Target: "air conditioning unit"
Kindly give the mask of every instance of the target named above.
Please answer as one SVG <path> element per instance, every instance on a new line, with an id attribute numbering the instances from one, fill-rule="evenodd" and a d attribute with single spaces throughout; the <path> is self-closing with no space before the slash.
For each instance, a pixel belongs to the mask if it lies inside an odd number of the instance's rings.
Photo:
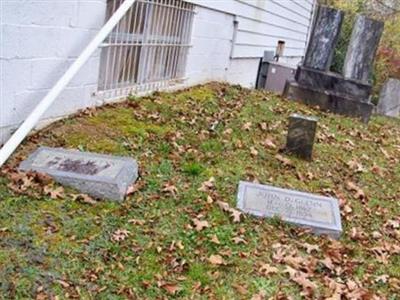
<path id="1" fill-rule="evenodd" d="M 286 81 L 289 79 L 294 79 L 295 74 L 296 70 L 293 66 L 278 62 L 274 61 L 262 61 L 259 70 L 257 81 L 257 85 L 256 85 L 258 89 L 263 89 L 271 91 L 282 94 L 285 86 Z"/>

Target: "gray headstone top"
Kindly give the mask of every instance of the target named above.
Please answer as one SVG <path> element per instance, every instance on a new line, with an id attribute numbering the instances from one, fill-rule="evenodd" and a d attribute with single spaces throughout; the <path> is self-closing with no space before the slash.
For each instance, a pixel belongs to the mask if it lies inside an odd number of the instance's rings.
<path id="1" fill-rule="evenodd" d="M 400 80 L 398 79 L 391 78 L 387 81 L 386 81 L 381 91 L 379 101 L 377 107 L 377 112 L 380 114 L 392 117 L 400 117 Z"/>
<path id="2" fill-rule="evenodd" d="M 339 204 L 337 199 L 291 190 L 279 188 L 267 185 L 256 184 L 242 181 L 239 184 L 237 206 L 241 211 L 260 217 L 271 217 L 278 216 L 283 220 L 300 226 L 310 228 L 315 234 L 326 234 L 334 238 L 339 238 L 342 231 L 341 219 L 340 215 Z"/>
<path id="3" fill-rule="evenodd" d="M 319 118 L 314 116 L 307 116 L 296 113 L 293 113 L 289 116 L 292 118 L 296 118 L 306 120 L 312 122 L 318 122 Z"/>
<path id="4" fill-rule="evenodd" d="M 134 159 L 126 157 L 122 157 L 70 150 L 58 148 L 41 147 L 30 155 L 29 158 L 21 163 L 20 169 L 26 171 L 31 170 L 47 174 L 62 184 L 71 186 L 83 192 L 98 198 L 106 198 L 119 201 L 123 200 L 124 196 L 129 185 L 133 183 L 138 177 L 138 168 L 137 163 Z"/>
<path id="5" fill-rule="evenodd" d="M 343 73 L 344 77 L 363 81 L 364 82 L 368 82 L 369 80 L 374 61 L 375 56 L 384 27 L 384 23 L 367 17 L 362 15 L 358 15 L 355 22 L 346 55 L 343 67 Z"/>
<path id="6" fill-rule="evenodd" d="M 274 59 L 274 55 L 275 55 L 274 51 L 264 51 L 263 58 L 263 62 L 272 61 Z"/>
<path id="7" fill-rule="evenodd" d="M 325 6 L 319 6 L 315 21 L 306 52 L 303 65 L 310 68 L 326 71 L 329 70 L 332 60 L 335 47 L 339 36 L 343 18 L 345 12 Z"/>

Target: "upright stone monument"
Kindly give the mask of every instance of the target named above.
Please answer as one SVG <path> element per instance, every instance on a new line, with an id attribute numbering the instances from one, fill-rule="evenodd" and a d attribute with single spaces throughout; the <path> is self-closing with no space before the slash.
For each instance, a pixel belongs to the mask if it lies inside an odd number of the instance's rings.
<path id="1" fill-rule="evenodd" d="M 368 81 L 373 59 L 376 51 L 383 28 L 383 23 L 360 16 L 357 19 L 348 51 L 344 68 L 344 75 L 328 71 L 339 32 L 343 13 L 334 9 L 322 7 L 319 11 L 306 53 L 303 65 L 298 67 L 294 80 L 287 80 L 283 94 L 287 98 L 313 106 L 317 106 L 320 109 L 347 116 L 360 118 L 363 122 L 368 123 L 374 107 L 370 99 L 372 87 Z"/>
<path id="2" fill-rule="evenodd" d="M 377 113 L 383 115 L 394 117 L 400 117 L 400 80 L 398 79 L 390 78 L 384 85 L 381 91 L 379 101 L 377 107 Z"/>
<path id="3" fill-rule="evenodd" d="M 369 80 L 375 56 L 384 27 L 384 23 L 367 17 L 362 15 L 358 15 L 355 22 L 347 51 L 343 68 L 343 74 L 345 78 L 359 80 L 367 83 Z"/>
<path id="4" fill-rule="evenodd" d="M 308 160 L 312 160 L 312 154 L 318 119 L 314 117 L 308 117 L 296 114 L 292 114 L 289 119 L 289 126 L 285 151 L 296 155 L 304 159 Z"/>
<path id="5" fill-rule="evenodd" d="M 126 157 L 121 157 L 69 150 L 58 148 L 40 147 L 24 161 L 20 164 L 20 169 L 26 171 L 31 170 L 47 174 L 52 177 L 58 182 L 64 185 L 70 186 L 82 192 L 101 199 L 108 199 L 116 201 L 122 201 L 126 193 L 127 189 L 138 177 L 138 168 L 137 163 L 134 159 Z"/>
<path id="6" fill-rule="evenodd" d="M 239 184 L 237 199 L 237 207 L 244 212 L 260 217 L 271 217 L 278 216 L 283 220 L 299 226 L 310 228 L 316 234 L 326 234 L 333 238 L 339 238 L 342 231 L 341 219 L 340 215 L 339 204 L 337 199 L 291 190 L 264 185 L 241 181 Z"/>
<path id="7" fill-rule="evenodd" d="M 306 67 L 324 71 L 329 70 L 332 60 L 335 47 L 339 36 L 344 14 L 343 11 L 338 10 L 325 6 L 319 6 L 317 13 L 316 19 L 310 38 L 308 47 L 305 56 L 303 65 Z"/>

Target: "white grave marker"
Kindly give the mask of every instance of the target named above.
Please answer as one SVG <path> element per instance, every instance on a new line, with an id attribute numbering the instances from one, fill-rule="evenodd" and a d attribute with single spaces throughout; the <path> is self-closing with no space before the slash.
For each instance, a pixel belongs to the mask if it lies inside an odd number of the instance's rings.
<path id="1" fill-rule="evenodd" d="M 261 217 L 269 217 L 278 216 L 283 220 L 301 226 L 311 228 L 314 233 L 319 234 L 326 234 L 334 238 L 339 238 L 342 231 L 341 221 L 339 207 L 337 199 L 291 190 L 273 187 L 271 186 L 240 181 L 239 186 L 237 207 L 244 212 Z"/>

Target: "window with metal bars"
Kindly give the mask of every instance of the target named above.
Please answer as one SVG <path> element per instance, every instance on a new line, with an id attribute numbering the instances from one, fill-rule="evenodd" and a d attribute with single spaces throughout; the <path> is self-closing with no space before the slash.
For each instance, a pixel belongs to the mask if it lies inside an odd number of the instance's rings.
<path id="1" fill-rule="evenodd" d="M 188 50 L 190 46 L 191 31 L 194 9 L 194 5 L 180 0 L 137 0 L 132 7 L 105 40 L 102 46 L 100 65 L 99 90 L 104 91 L 118 91 L 119 95 L 137 91 L 144 91 L 159 88 L 168 84 L 173 80 L 182 79 L 184 75 Z M 107 0 L 107 20 L 124 0 Z"/>

